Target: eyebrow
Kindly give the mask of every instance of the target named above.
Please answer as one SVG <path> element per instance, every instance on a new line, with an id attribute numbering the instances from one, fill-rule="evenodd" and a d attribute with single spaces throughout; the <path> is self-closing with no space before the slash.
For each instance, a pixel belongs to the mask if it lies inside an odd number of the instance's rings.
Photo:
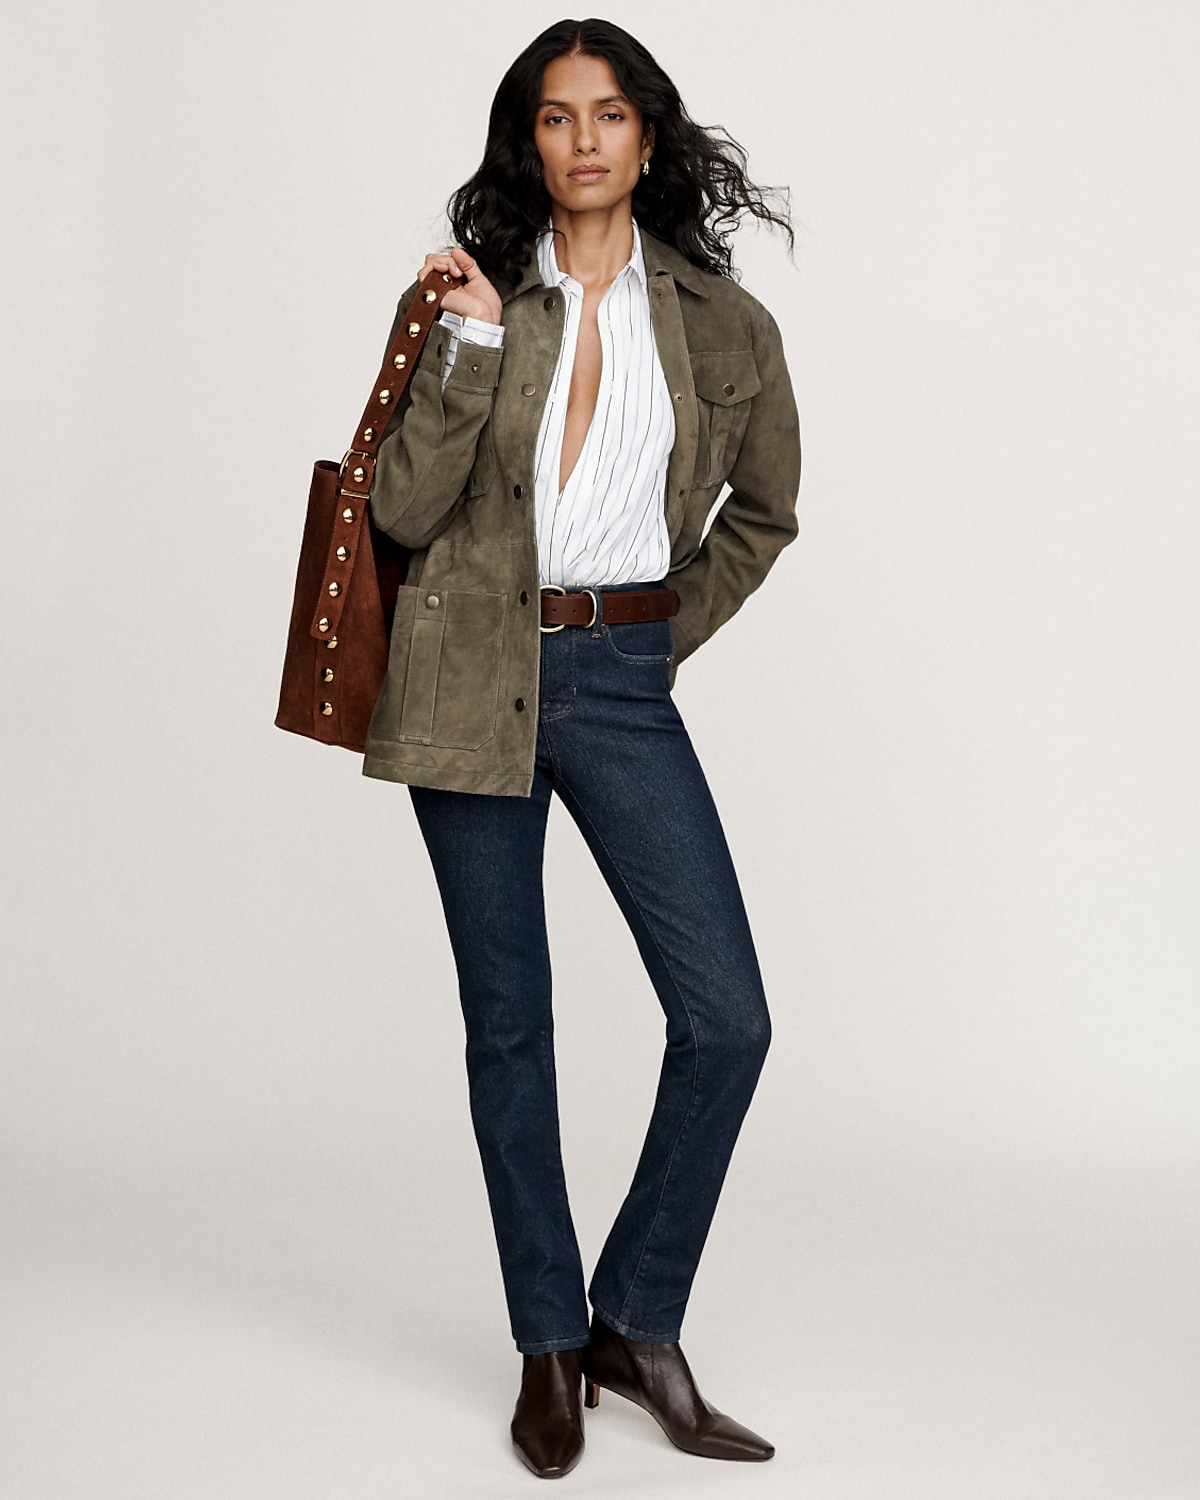
<path id="1" fill-rule="evenodd" d="M 608 96 L 594 100 L 592 104 L 623 103 L 628 104 L 629 100 L 625 96 L 619 94 Z M 552 99 L 542 99 L 538 105 L 539 109 L 548 106 L 554 106 L 564 108 L 569 108 L 573 106 L 567 101 Z"/>

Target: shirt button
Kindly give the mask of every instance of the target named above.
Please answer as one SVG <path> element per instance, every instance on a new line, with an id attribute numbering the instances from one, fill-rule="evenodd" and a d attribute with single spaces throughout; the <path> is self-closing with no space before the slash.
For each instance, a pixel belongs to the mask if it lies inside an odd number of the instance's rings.
<path id="1" fill-rule="evenodd" d="M 536 393 L 536 386 L 532 383 L 525 383 L 522 387 L 522 394 L 528 398 Z"/>
<path id="2" fill-rule="evenodd" d="M 513 493 L 515 498 L 520 499 L 523 495 L 523 489 L 522 485 L 518 483 L 513 486 Z"/>
<path id="3" fill-rule="evenodd" d="M 426 603 L 428 608 L 435 609 L 440 605 L 440 597 L 436 593 L 432 593 L 427 596 Z"/>
<path id="4" fill-rule="evenodd" d="M 518 711 L 523 711 L 525 707 L 525 700 L 519 696 L 515 701 L 514 707 Z"/>

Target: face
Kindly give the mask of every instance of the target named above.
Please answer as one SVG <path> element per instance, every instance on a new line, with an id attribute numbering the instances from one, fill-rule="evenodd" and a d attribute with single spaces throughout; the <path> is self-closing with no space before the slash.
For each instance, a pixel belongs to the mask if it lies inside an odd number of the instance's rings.
<path id="1" fill-rule="evenodd" d="M 631 195 L 640 174 L 642 161 L 650 159 L 654 129 L 644 132 L 641 112 L 621 92 L 609 63 L 601 58 L 573 54 L 555 59 L 543 70 L 542 97 L 536 116 L 534 139 L 541 158 L 544 184 L 553 202 L 571 212 L 610 208 Z"/>

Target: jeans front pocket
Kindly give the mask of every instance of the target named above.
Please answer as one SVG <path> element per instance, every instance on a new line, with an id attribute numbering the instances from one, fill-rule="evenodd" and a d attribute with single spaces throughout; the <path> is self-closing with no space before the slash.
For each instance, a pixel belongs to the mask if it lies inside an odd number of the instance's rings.
<path id="1" fill-rule="evenodd" d="M 646 665 L 667 664 L 671 660 L 673 645 L 669 619 L 621 622 L 616 624 L 601 623 L 601 633 L 610 654 L 621 662 Z"/>

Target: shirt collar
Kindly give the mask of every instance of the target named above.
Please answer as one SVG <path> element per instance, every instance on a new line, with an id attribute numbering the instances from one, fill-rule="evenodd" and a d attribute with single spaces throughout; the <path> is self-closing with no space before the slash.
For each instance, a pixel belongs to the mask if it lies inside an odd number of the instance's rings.
<path id="1" fill-rule="evenodd" d="M 554 236 L 551 223 L 547 224 L 540 233 L 537 243 L 537 262 L 543 284 L 548 287 L 560 285 L 570 278 L 567 273 L 559 269 L 554 251 Z M 630 259 L 614 279 L 614 283 L 628 270 L 632 269 L 640 284 L 643 292 L 647 291 L 647 275 L 639 225 L 633 220 L 633 245 Z"/>

